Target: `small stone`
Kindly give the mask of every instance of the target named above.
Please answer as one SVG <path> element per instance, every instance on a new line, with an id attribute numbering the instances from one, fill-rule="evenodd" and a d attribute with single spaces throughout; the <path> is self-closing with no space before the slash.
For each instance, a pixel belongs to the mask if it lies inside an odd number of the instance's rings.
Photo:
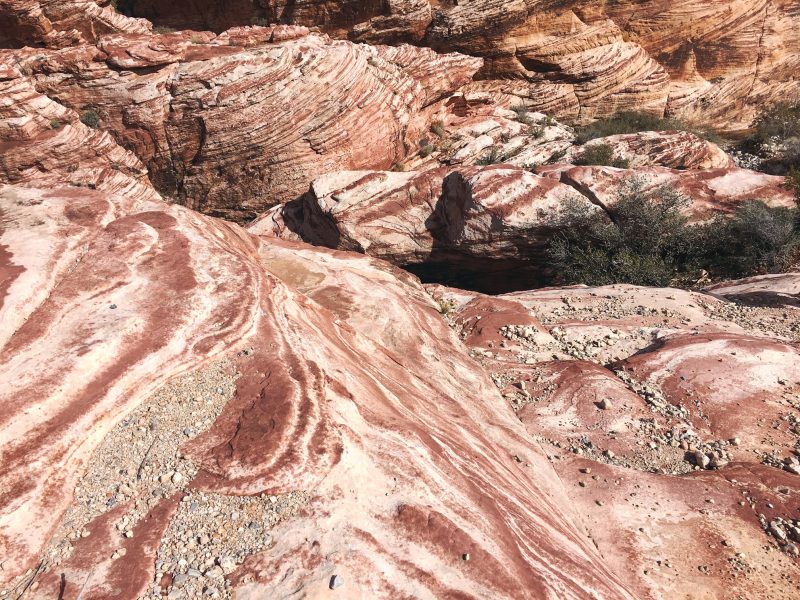
<path id="1" fill-rule="evenodd" d="M 221 578 L 225 575 L 223 571 L 219 566 L 214 566 L 204 572 L 204 575 L 207 577 L 216 579 Z"/>
<path id="2" fill-rule="evenodd" d="M 470 554 L 468 553 L 464 553 L 462 556 L 462 560 L 467 561 L 471 560 L 470 559 Z"/>
<path id="3" fill-rule="evenodd" d="M 182 482 L 183 478 L 183 476 L 180 472 L 176 472 L 172 475 L 171 480 L 173 484 L 178 485 Z"/>
<path id="4" fill-rule="evenodd" d="M 613 406 L 610 399 L 603 399 L 598 402 L 597 403 L 598 408 L 605 410 L 609 409 Z"/>
<path id="5" fill-rule="evenodd" d="M 579 471 L 584 474 L 591 474 L 591 468 L 585 467 L 584 468 L 580 468 Z"/>
<path id="6" fill-rule="evenodd" d="M 109 308 L 112 309 L 112 310 L 117 308 L 117 305 L 115 304 L 111 304 Z"/>
<path id="7" fill-rule="evenodd" d="M 221 568 L 226 575 L 232 572 L 236 569 L 236 562 L 232 557 L 228 556 L 223 556 L 218 558 L 218 563 Z"/>
<path id="8" fill-rule="evenodd" d="M 335 575 L 331 577 L 329 584 L 329 589 L 334 590 L 344 585 L 344 581 L 342 577 L 338 575 Z"/>

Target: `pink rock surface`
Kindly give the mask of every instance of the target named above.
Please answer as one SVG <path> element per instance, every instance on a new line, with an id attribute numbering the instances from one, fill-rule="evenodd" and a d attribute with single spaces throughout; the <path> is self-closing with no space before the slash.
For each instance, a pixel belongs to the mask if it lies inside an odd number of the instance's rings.
<path id="1" fill-rule="evenodd" d="M 4 267 L 14 267 L 2 308 L 4 315 L 3 405 L 8 407 L 2 428 L 3 452 L 1 524 L 5 582 L 32 564 L 70 501 L 72 489 L 90 454 L 110 427 L 167 378 L 251 344 L 252 359 L 242 359 L 237 393 L 217 422 L 188 450 L 201 467 L 193 488 L 227 494 L 259 494 L 307 488 L 314 496 L 305 513 L 275 533 L 278 544 L 242 567 L 256 578 L 234 584 L 243 594 L 284 596 L 301 584 L 312 594 L 323 586 L 334 571 L 344 574 L 355 593 L 379 597 L 421 588 L 437 595 L 467 592 L 514 598 L 521 585 L 536 595 L 630 597 L 574 525 L 557 479 L 481 371 L 474 369 L 421 287 L 408 276 L 359 255 L 336 254 L 273 239 L 258 240 L 240 229 L 177 207 L 151 205 L 125 212 L 115 198 L 99 192 L 5 187 Z M 531 469 L 516 465 L 510 455 L 522 448 L 531 458 Z M 491 506 L 481 504 L 488 487 L 502 491 Z M 34 247 L 55 248 L 52 258 L 30 255 Z M 27 222 L 32 211 L 47 223 L 33 230 Z M 130 547 L 153 542 L 135 531 Z"/>
<path id="2" fill-rule="evenodd" d="M 753 304 L 782 305 L 790 307 L 800 307 L 800 273 L 792 272 L 790 273 L 762 275 L 734 281 L 724 282 L 710 286 L 706 290 L 712 294 Z"/>
<path id="3" fill-rule="evenodd" d="M 92 0 L 5 0 L 0 6 L 0 47 L 44 46 L 59 47 L 95 41 L 100 35 L 115 32 L 149 33 L 153 25 L 147 20 L 130 18 L 119 13 L 110 6 L 102 6 L 103 2 L 96 2 Z"/>
<path id="4" fill-rule="evenodd" d="M 731 168 L 735 166 L 733 161 L 720 147 L 689 132 L 659 132 L 648 131 L 632 134 L 618 135 L 599 138 L 569 152 L 564 158 L 564 162 L 571 162 L 580 157 L 585 150 L 595 145 L 606 145 L 611 147 L 616 158 L 626 160 L 631 168 L 658 166 L 676 169 L 712 169 Z"/>
<path id="5" fill-rule="evenodd" d="M 760 200 L 771 206 L 793 207 L 794 203 L 793 195 L 784 185 L 784 178 L 739 168 L 710 169 L 681 171 L 659 167 L 632 169 L 619 169 L 610 167 L 592 166 L 551 165 L 538 168 L 536 172 L 547 177 L 551 177 L 575 188 L 600 206 L 608 207 L 614 204 L 622 184 L 634 178 L 641 181 L 645 190 L 668 185 L 691 200 L 688 211 L 693 220 L 700 221 L 706 220 L 717 214 L 731 212 L 741 203 L 748 200 Z"/>

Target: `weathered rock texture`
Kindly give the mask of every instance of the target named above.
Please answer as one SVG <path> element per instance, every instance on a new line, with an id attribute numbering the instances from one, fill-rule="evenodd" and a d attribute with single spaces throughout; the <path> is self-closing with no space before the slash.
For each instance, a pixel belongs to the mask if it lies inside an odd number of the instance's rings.
<path id="1" fill-rule="evenodd" d="M 36 89 L 81 113 L 90 110 L 98 114 L 101 127 L 111 132 L 122 145 L 134 152 L 149 169 L 150 178 L 160 192 L 198 210 L 236 220 L 248 220 L 274 204 L 299 196 L 317 174 L 356 168 L 387 168 L 418 149 L 418 141 L 429 127 L 429 116 L 449 94 L 470 79 L 481 61 L 460 55 L 436 55 L 431 50 L 409 47 L 370 47 L 308 34 L 302 27 L 234 29 L 222 35 L 181 33 L 148 36 L 120 35 L 103 37 L 95 47 L 87 45 L 56 51 L 21 50 L 0 55 L 5 62 L 29 74 Z"/>
<path id="2" fill-rule="evenodd" d="M 575 204 L 591 210 L 611 212 L 618 198 L 636 185 L 644 194 L 664 186 L 682 193 L 688 201 L 685 210 L 692 221 L 699 222 L 730 212 L 746 200 L 762 200 L 772 206 L 794 207 L 794 196 L 784 186 L 784 179 L 737 168 L 681 170 L 653 167 L 634 169 L 548 165 L 537 168 L 538 175 L 510 164 L 453 168 L 435 167 L 420 171 L 398 172 L 355 171 L 332 174 L 317 179 L 302 197 L 268 211 L 249 226 L 251 231 L 338 249 L 361 252 L 403 266 L 428 281 L 436 281 L 496 293 L 530 287 L 541 281 L 548 268 L 546 246 L 563 222 L 564 207 Z M 534 148 L 550 147 L 550 141 Z"/>
<path id="3" fill-rule="evenodd" d="M 386 3 L 308 0 L 296 2 L 270 1 L 222 3 L 217 0 L 204 0 L 190 5 L 162 0 L 131 0 L 126 7 L 129 13 L 154 19 L 158 23 L 179 27 L 209 28 L 220 31 L 233 25 L 250 24 L 253 20 L 319 26 L 332 34 L 360 41 L 387 43 L 406 41 L 425 44 L 442 51 L 457 51 L 487 58 L 482 74 L 489 79 L 519 78 L 525 85 L 493 81 L 488 86 L 496 90 L 512 90 L 540 108 L 586 120 L 630 108 L 667 112 L 731 128 L 746 126 L 765 103 L 800 94 L 795 78 L 800 54 L 799 16 L 792 0 L 737 0 L 725 3 L 714 0 L 661 0 L 600 2 L 539 0 L 434 2 L 426 0 L 399 0 Z"/>
<path id="4" fill-rule="evenodd" d="M 132 19 L 121 14 L 109 6 L 100 6 L 104 3 L 91 0 L 4 0 L 0 5 L 0 47 L 44 46 L 51 47 L 61 47 L 95 41 L 103 34 L 120 32 L 147 33 L 151 31 L 153 25 L 145 19 Z"/>
<path id="5" fill-rule="evenodd" d="M 540 440 L 585 518 L 591 534 L 609 564 L 623 566 L 638 597 L 655 598 L 677 594 L 695 597 L 789 598 L 797 592 L 797 547 L 778 520 L 795 511 L 800 491 L 793 455 L 799 441 L 798 414 L 800 319 L 783 308 L 742 307 L 700 293 L 619 285 L 596 288 L 551 289 L 489 297 L 430 285 L 430 290 L 447 310 L 447 317 L 476 359 L 484 366 L 531 435 Z M 763 544 L 765 531 L 774 536 L 772 544 Z M 770 575 L 763 579 L 754 573 L 761 569 Z M 774 551 L 780 545 L 787 554 Z"/>
<path id="6" fill-rule="evenodd" d="M 275 546 L 248 561 L 230 579 L 245 594 L 287 598 L 299 588 L 319 594 L 334 573 L 344 577 L 350 594 L 378 597 L 423 593 L 439 596 L 461 593 L 513 598 L 524 588 L 533 597 L 632 597 L 603 563 L 572 516 L 557 477 L 498 396 L 486 374 L 476 369 L 417 282 L 387 266 L 356 255 L 337 254 L 271 239 L 259 240 L 237 227 L 154 201 L 137 205 L 98 191 L 70 188 L 46 189 L 4 187 L 3 270 L 8 273 L 3 289 L 2 486 L 0 521 L 4 584 L 33 565 L 71 500 L 73 489 L 91 454 L 111 427 L 172 376 L 248 348 L 235 363 L 240 375 L 236 394 L 215 424 L 184 452 L 200 468 L 190 489 L 227 495 L 280 494 L 302 489 L 312 496 L 306 508 L 288 527 L 274 531 Z M 134 598 L 153 575 L 152 537 L 162 525 L 156 517 L 140 523 L 126 543 L 131 560 L 124 572 L 112 569 L 109 558 L 95 566 L 113 579 L 94 578 L 83 597 L 104 597 L 124 577 L 140 581 L 140 588 L 117 594 Z M 111 552 L 121 532 L 96 524 L 97 544 Z M 517 464 L 511 456 L 522 451 L 531 458 L 528 466 Z M 141 484 L 134 472 L 122 478 L 134 491 Z M 491 505 L 483 504 L 487 488 L 498 491 Z M 69 589 L 77 591 L 82 581 L 68 581 Z"/>

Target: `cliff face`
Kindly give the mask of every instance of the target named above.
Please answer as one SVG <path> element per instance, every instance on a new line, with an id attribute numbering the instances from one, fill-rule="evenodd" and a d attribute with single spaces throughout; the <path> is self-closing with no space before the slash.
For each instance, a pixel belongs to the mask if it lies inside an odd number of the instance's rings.
<path id="1" fill-rule="evenodd" d="M 432 50 L 410 47 L 370 47 L 327 38 L 296 27 L 258 28 L 233 29 L 220 36 L 187 32 L 151 36 L 124 34 L 103 37 L 98 43 L 48 51 L 25 49 L 0 53 L 4 60 L 27 73 L 37 90 L 55 97 L 81 115 L 91 110 L 122 145 L 134 152 L 149 169 L 151 179 L 161 192 L 197 210 L 241 221 L 254 218 L 267 208 L 304 192 L 315 174 L 363 167 L 386 169 L 415 151 L 435 109 L 479 68 L 481 60 L 459 55 L 437 55 Z"/>
<path id="2" fill-rule="evenodd" d="M 536 0 L 464 0 L 456 3 L 407 0 L 386 3 L 308 0 L 289 3 L 268 1 L 229 3 L 207 0 L 190 4 L 150 0 L 131 0 L 124 8 L 131 14 L 146 17 L 164 25 L 222 30 L 234 25 L 271 22 L 318 26 L 334 36 L 373 43 L 413 42 L 447 52 L 457 51 L 487 59 L 480 76 L 489 79 L 515 78 L 527 82 L 523 95 L 533 100 L 558 90 L 572 99 L 556 108 L 559 115 L 585 120 L 632 108 L 675 114 L 728 128 L 746 127 L 763 104 L 800 93 L 795 77 L 800 53 L 800 38 L 796 5 L 791 0 L 721 1 L 710 0 L 585 2 Z"/>

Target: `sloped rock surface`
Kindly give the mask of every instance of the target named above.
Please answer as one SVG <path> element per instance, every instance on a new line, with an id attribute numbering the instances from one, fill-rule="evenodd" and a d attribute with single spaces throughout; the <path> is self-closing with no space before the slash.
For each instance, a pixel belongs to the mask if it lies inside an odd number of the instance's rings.
<path id="1" fill-rule="evenodd" d="M 795 511 L 800 485 L 797 480 L 798 402 L 797 341 L 800 337 L 800 320 L 780 307 L 747 309 L 701 293 L 618 285 L 598 288 L 578 287 L 521 292 L 494 297 L 429 285 L 428 289 L 445 309 L 446 318 L 495 383 L 532 437 L 540 441 L 584 517 L 591 536 L 609 565 L 625 565 L 626 581 L 640 598 L 661 598 L 680 592 L 695 597 L 791 598 L 796 592 L 797 550 L 795 534 L 787 535 L 783 523 Z M 771 319 L 784 320 L 785 328 L 765 326 Z"/>
<path id="2" fill-rule="evenodd" d="M 616 200 L 621 188 L 633 179 L 640 182 L 643 190 L 666 186 L 679 192 L 691 200 L 687 210 L 693 220 L 701 221 L 719 214 L 729 213 L 744 201 L 760 200 L 771 206 L 791 208 L 794 204 L 793 194 L 784 186 L 784 178 L 739 168 L 725 168 L 682 171 L 660 167 L 653 167 L 633 169 L 623 169 L 601 166 L 550 165 L 537 168 L 536 172 L 545 177 L 551 177 L 581 192 L 599 206 L 610 207 Z"/>
<path id="3" fill-rule="evenodd" d="M 108 133 L 90 128 L 81 121 L 80 115 L 36 91 L 31 81 L 10 65 L 5 66 L 0 79 L 0 183 L 44 186 L 69 185 L 100 190 L 123 196 L 130 201 L 161 199 L 150 184 L 146 168 L 134 154 L 121 148 Z"/>
<path id="4" fill-rule="evenodd" d="M 796 307 L 800 307 L 800 273 L 792 272 L 790 273 L 762 275 L 739 280 L 719 283 L 708 287 L 706 291 L 726 298 L 740 301 L 749 304 L 760 305 Z"/>
<path id="5" fill-rule="evenodd" d="M 733 160 L 717 145 L 688 132 L 659 132 L 648 131 L 632 134 L 616 135 L 595 139 L 578 148 L 571 148 L 564 158 L 564 162 L 573 162 L 581 157 L 586 150 L 598 145 L 609 146 L 613 151 L 614 157 L 628 162 L 629 167 L 634 168 L 657 166 L 683 170 L 716 169 L 731 168 L 735 166 Z"/>
<path id="6" fill-rule="evenodd" d="M 308 504 L 288 528 L 275 530 L 276 543 L 265 556 L 255 555 L 230 579 L 245 594 L 290 595 L 301 585 L 311 594 L 324 588 L 333 574 L 344 575 L 349 589 L 377 597 L 421 589 L 438 596 L 457 592 L 515 598 L 521 586 L 534 598 L 548 595 L 630 597 L 572 523 L 556 477 L 501 403 L 486 375 L 474 370 L 418 283 L 362 256 L 330 253 L 277 240 L 258 240 L 239 229 L 177 207 L 153 204 L 126 213 L 115 198 L 99 192 L 5 187 L 3 205 L 11 207 L 3 234 L 4 266 L 14 272 L 4 294 L 4 347 L 4 406 L 15 406 L 4 418 L 2 536 L 5 582 L 32 565 L 65 509 L 87 458 L 110 428 L 171 376 L 247 347 L 235 364 L 240 374 L 235 395 L 216 422 L 183 452 L 199 469 L 188 489 L 226 495 L 281 494 L 300 489 L 311 494 Z M 132 530 L 128 551 L 142 557 L 131 565 L 145 571 L 154 543 L 149 527 L 163 527 L 156 516 Z M 474 519 L 487 487 L 505 490 L 481 520 Z M 517 466 L 510 455 L 524 447 L 533 468 Z M 98 522 L 91 530 L 101 543 L 114 530 Z M 89 597 L 100 596 L 108 581 L 89 585 Z M 31 247 L 53 248 L 50 258 L 30 254 Z M 125 479 L 135 491 L 139 480 L 130 473 Z M 32 214 L 46 222 L 31 230 Z M 31 235 L 42 236 L 41 244 L 31 245 Z M 386 296 L 374 292 L 384 280 Z"/>
<path id="7" fill-rule="evenodd" d="M 444 51 L 454 50 L 487 58 L 483 73 L 495 90 L 506 90 L 528 99 L 539 109 L 579 119 L 591 119 L 629 108 L 665 112 L 731 129 L 746 128 L 764 105 L 800 93 L 795 77 L 800 46 L 796 12 L 790 0 L 735 1 L 722 3 L 712 0 L 665 2 L 661 0 L 600 2 L 550 2 L 473 0 L 450 3 L 421 0 L 399 0 L 387 3 L 307 0 L 291 3 L 267 0 L 223 4 L 213 0 L 194 3 L 191 9 L 161 0 L 133 0 L 129 7 L 133 14 L 163 20 L 162 24 L 220 30 L 259 21 L 319 26 L 336 36 L 375 43 L 416 42 Z"/>

